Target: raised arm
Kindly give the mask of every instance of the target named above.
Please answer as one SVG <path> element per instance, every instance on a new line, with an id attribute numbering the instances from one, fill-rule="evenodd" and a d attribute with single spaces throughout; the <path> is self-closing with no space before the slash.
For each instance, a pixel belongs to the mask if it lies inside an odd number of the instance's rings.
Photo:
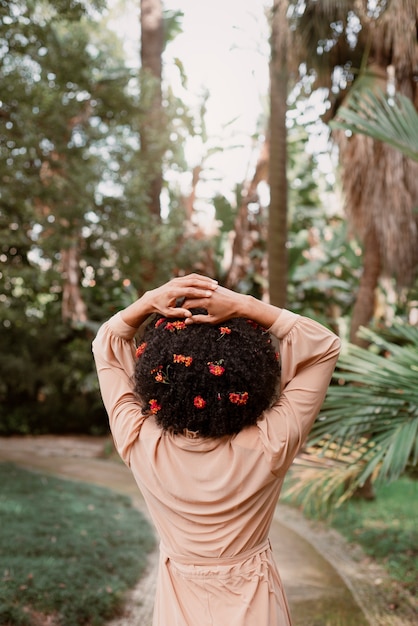
<path id="1" fill-rule="evenodd" d="M 109 417 L 110 426 L 117 450 L 125 462 L 129 465 L 130 452 L 132 445 L 138 437 L 143 422 L 147 416 L 142 414 L 131 383 L 135 361 L 135 346 L 134 337 L 139 326 L 155 311 L 167 316 L 184 315 L 186 319 L 192 313 L 186 308 L 175 308 L 176 300 L 184 298 L 203 298 L 208 301 L 217 285 L 216 281 L 196 274 L 192 274 L 185 277 L 176 278 L 156 289 L 147 292 L 135 302 L 103 324 L 93 342 L 93 349 L 103 402 Z"/>
<path id="2" fill-rule="evenodd" d="M 281 393 L 277 403 L 273 408 L 265 412 L 264 418 L 258 422 L 261 435 L 273 472 L 281 473 L 286 471 L 306 438 L 322 405 L 340 349 L 340 340 L 335 334 L 320 324 L 311 319 L 257 300 L 250 296 L 241 295 L 219 286 L 209 300 L 197 302 L 197 306 L 203 306 L 208 310 L 208 316 L 197 315 L 187 318 L 186 323 L 218 323 L 233 317 L 245 317 L 253 320 L 269 330 L 279 341 L 282 367 L 281 376 Z M 185 301 L 184 306 L 191 305 Z"/>
<path id="3" fill-rule="evenodd" d="M 263 434 L 266 448 L 269 452 L 272 471 L 279 473 L 285 472 L 304 443 L 323 403 L 340 350 L 340 339 L 328 329 L 311 319 L 283 310 L 269 331 L 280 340 L 281 368 L 281 394 L 275 406 L 266 413 L 264 421 L 260 422 L 259 427 Z"/>

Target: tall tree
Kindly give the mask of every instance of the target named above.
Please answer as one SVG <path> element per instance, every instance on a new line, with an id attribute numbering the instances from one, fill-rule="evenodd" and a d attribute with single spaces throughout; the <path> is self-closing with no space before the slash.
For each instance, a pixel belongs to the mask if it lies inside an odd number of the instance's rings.
<path id="1" fill-rule="evenodd" d="M 162 162 L 165 146 L 161 141 L 164 127 L 164 114 L 162 106 L 162 57 L 164 45 L 163 13 L 161 0 L 140 0 L 141 50 L 141 75 L 142 80 L 141 97 L 141 107 L 145 114 L 140 131 L 141 145 L 141 151 L 143 158 L 143 162 L 148 164 L 146 175 L 148 180 L 148 206 L 151 214 L 159 220 L 161 212 L 160 198 L 162 186 Z"/>
<path id="2" fill-rule="evenodd" d="M 116 38 L 88 17 L 88 10 L 100 8 L 101 2 L 54 2 L 32 3 L 21 0 L 0 3 L 0 76 L 2 87 L 0 110 L 0 254 L 2 265 L 0 276 L 1 309 L 0 323 L 5 332 L 1 334 L 0 365 L 1 428 L 25 433 L 33 426 L 38 432 L 53 423 L 55 431 L 79 428 L 79 422 L 91 408 L 91 423 L 101 423 L 100 404 L 96 402 L 88 376 L 92 369 L 89 330 L 85 325 L 88 307 L 98 296 L 99 286 L 107 277 L 105 304 L 112 301 L 114 254 L 102 236 L 103 231 L 115 231 L 108 218 L 119 213 L 108 208 L 117 201 L 115 172 L 122 169 L 132 134 L 127 137 L 126 118 L 133 106 L 125 91 L 130 75 L 121 68 Z M 92 306 L 91 317 L 102 318 Z"/>
<path id="3" fill-rule="evenodd" d="M 409 158 L 390 146 L 363 135 L 355 134 L 349 137 L 342 131 L 335 134 L 339 145 L 342 167 L 342 180 L 346 196 L 347 212 L 362 240 L 364 252 L 363 272 L 352 318 L 350 340 L 359 345 L 366 345 L 366 340 L 356 334 L 360 326 L 366 326 L 373 316 L 375 305 L 374 295 L 380 276 L 384 273 L 394 276 L 399 286 L 411 284 L 415 275 L 418 258 L 418 224 L 415 210 L 418 205 L 418 165 Z M 369 85 L 374 89 L 394 90 L 409 97 L 418 107 L 418 92 L 415 74 L 418 63 L 417 29 L 418 5 L 410 0 L 401 0 L 396 3 L 392 2 L 376 19 L 370 19 L 363 11 L 362 20 L 368 27 L 370 35 L 370 49 L 367 75 L 357 81 L 356 89 L 363 90 L 365 85 Z"/>
<path id="4" fill-rule="evenodd" d="M 270 300 L 272 304 L 282 307 L 286 305 L 287 281 L 287 178 L 286 174 L 287 156 L 287 140 L 286 123 L 288 76 L 287 59 L 289 38 L 288 33 L 287 10 L 288 6 L 287 0 L 274 0 L 271 23 L 270 98 L 270 122 L 269 126 L 270 144 L 269 177 L 270 194 L 268 240 L 268 268 Z"/>
<path id="5" fill-rule="evenodd" d="M 82 22 L 88 8 L 85 2 L 76 2 L 60 8 L 47 3 L 41 6 L 16 0 L 1 8 L 1 73 L 3 89 L 1 108 L 1 136 L 3 147 L 0 167 L 14 193 L 3 195 L 1 212 L 6 224 L 11 215 L 19 215 L 21 220 L 14 219 L 15 230 L 9 241 L 12 249 L 17 235 L 28 240 L 28 247 L 37 247 L 38 253 L 33 257 L 42 257 L 45 266 L 58 268 L 61 276 L 62 314 L 64 320 L 86 321 L 86 309 L 80 290 L 80 260 L 81 230 L 85 222 L 85 215 L 95 204 L 89 178 L 97 178 L 99 169 L 98 161 L 89 150 L 89 119 L 99 115 L 100 99 L 96 93 L 93 98 L 92 91 L 97 82 L 93 80 L 89 65 L 93 55 L 88 50 L 87 24 Z M 23 215 L 30 216 L 26 232 L 22 232 Z M 104 59 L 98 54 L 96 68 Z M 93 1 L 89 6 L 97 8 L 101 4 Z M 73 184 L 78 175 L 78 185 Z"/>
<path id="6" fill-rule="evenodd" d="M 295 33 L 294 61 L 304 63 L 307 70 L 315 72 L 316 86 L 327 87 L 329 108 L 326 117 L 328 121 L 333 118 L 354 84 L 359 91 L 365 87 L 380 90 L 392 89 L 407 96 L 418 106 L 418 86 L 416 80 L 416 69 L 418 62 L 417 32 L 418 8 L 415 0 L 370 2 L 366 0 L 331 0 L 322 3 L 311 0 L 305 3 L 294 0 L 292 4 Z M 335 134 L 340 149 L 341 173 L 347 214 L 363 242 L 363 272 L 353 312 L 350 339 L 361 346 L 366 341 L 357 335 L 358 326 L 367 325 L 373 316 L 375 307 L 375 291 L 383 272 L 394 277 L 399 285 L 411 282 L 417 265 L 418 234 L 415 208 L 418 203 L 418 165 L 390 147 L 368 137 L 356 134 L 349 137 L 343 131 Z"/>
<path id="7" fill-rule="evenodd" d="M 324 2 L 292 0 L 292 18 L 295 37 L 293 61 L 315 76 L 314 86 L 327 89 L 328 110 L 324 118 L 327 122 L 334 118 L 340 106 L 350 102 L 350 90 L 354 89 L 366 108 L 368 91 L 405 94 L 418 107 L 418 86 L 416 80 L 416 70 L 418 63 L 417 29 L 418 21 L 418 6 L 414 0 L 382 1 L 356 0 L 328 0 Z M 418 165 L 395 149 L 366 135 L 354 134 L 350 136 L 339 130 L 334 135 L 339 147 L 342 180 L 347 214 L 363 244 L 363 269 L 353 311 L 350 333 L 351 342 L 360 346 L 367 345 L 368 335 L 358 334 L 359 327 L 368 325 L 375 312 L 375 299 L 379 278 L 384 274 L 393 276 L 398 286 L 412 283 L 417 268 L 418 232 L 415 208 L 418 204 Z M 365 497 L 372 497 L 370 474 L 364 488 Z M 378 445 L 371 425 L 369 433 L 374 445 Z M 341 430 L 347 426 L 342 421 Z"/>

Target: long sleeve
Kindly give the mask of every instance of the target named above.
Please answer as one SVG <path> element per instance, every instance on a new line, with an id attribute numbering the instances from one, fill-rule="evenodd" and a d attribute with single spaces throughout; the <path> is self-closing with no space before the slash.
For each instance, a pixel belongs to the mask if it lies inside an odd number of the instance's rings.
<path id="1" fill-rule="evenodd" d="M 269 331 L 279 339 L 282 369 L 281 376 L 281 395 L 273 408 L 265 412 L 264 419 L 259 422 L 262 440 L 268 455 L 272 470 L 276 473 L 285 472 L 303 444 L 322 406 L 340 350 L 340 339 L 321 324 L 283 309 Z"/>
<path id="2" fill-rule="evenodd" d="M 134 336 L 137 330 L 124 322 L 119 312 L 101 326 L 92 345 L 99 381 L 102 398 L 109 417 L 110 427 L 118 452 L 126 464 L 130 465 L 130 453 L 132 446 L 137 439 L 142 425 L 147 416 L 143 415 L 133 389 L 132 379 L 135 363 L 135 349 Z"/>

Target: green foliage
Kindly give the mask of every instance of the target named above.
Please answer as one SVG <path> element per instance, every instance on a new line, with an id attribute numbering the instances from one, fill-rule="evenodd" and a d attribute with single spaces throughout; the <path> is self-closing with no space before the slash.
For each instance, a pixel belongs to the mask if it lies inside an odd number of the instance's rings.
<path id="1" fill-rule="evenodd" d="M 0 592 L 0 622 L 12 626 L 30 625 L 35 623 L 35 612 L 59 617 L 60 626 L 70 626 L 86 624 L 102 624 L 113 616 L 121 606 L 124 592 L 135 584 L 146 566 L 146 554 L 155 546 L 152 532 L 148 524 L 132 506 L 128 498 L 100 488 L 74 482 L 60 480 L 46 475 L 33 474 L 10 465 L 0 464 L 0 516 L 2 531 L 0 539 L 0 559 L 2 564 Z"/>
<path id="2" fill-rule="evenodd" d="M 388 97 L 381 91 L 374 93 L 367 82 L 364 86 L 365 79 L 359 78 L 349 95 L 345 106 L 339 108 L 337 119 L 331 123 L 331 128 L 347 130 L 351 132 L 363 134 L 391 145 L 413 160 L 418 161 L 418 114 L 411 100 L 402 94 L 398 94 L 394 97 Z"/>
<path id="3" fill-rule="evenodd" d="M 386 484 L 395 480 L 405 473 L 415 475 L 418 462 L 418 391 L 417 387 L 418 357 L 418 328 L 396 322 L 392 327 L 379 332 L 362 328 L 361 335 L 372 343 L 368 349 L 349 344 L 341 356 L 319 418 L 313 427 L 308 442 L 310 456 L 307 460 L 307 465 L 300 466 L 295 480 L 287 492 L 299 501 L 304 500 L 307 507 L 315 509 L 341 503 L 349 497 L 370 478 L 378 485 Z"/>
<path id="4" fill-rule="evenodd" d="M 0 328 L 0 429 L 2 433 L 53 432 L 99 432 L 106 428 L 106 419 L 97 389 L 90 345 L 98 323 L 131 301 L 141 292 L 167 279 L 175 269 L 192 269 L 207 245 L 187 240 L 184 231 L 184 211 L 172 201 L 170 213 L 162 225 L 152 220 L 145 209 L 148 178 L 157 164 L 145 163 L 141 156 L 139 134 L 143 118 L 142 102 L 146 101 L 148 85 L 126 66 L 121 43 L 106 27 L 98 11 L 105 5 L 101 0 L 24 2 L 16 0 L 9 2 L 0 1 L 0 79 L 3 85 L 0 106 Z M 164 131 L 158 140 L 167 161 L 183 168 L 182 142 L 185 136 L 193 131 L 193 124 L 183 104 L 167 93 Z M 61 318 L 64 293 L 75 286 L 78 290 L 77 296 L 88 312 L 89 322 L 81 324 Z M 73 252 L 74 266 L 65 265 L 67 251 Z M 179 16 L 172 15 L 171 30 Z"/>
<path id="5" fill-rule="evenodd" d="M 234 226 L 237 210 L 224 196 L 218 195 L 213 200 L 215 210 L 215 214 L 216 220 L 220 221 L 220 230 L 223 235 L 228 235 L 228 233 L 234 230 Z M 240 201 L 241 197 L 239 192 L 242 190 L 238 190 L 237 197 L 237 201 Z"/>
<path id="6" fill-rule="evenodd" d="M 300 125 L 294 124 L 288 131 L 289 218 L 288 223 L 288 297 L 289 307 L 295 312 L 312 317 L 326 325 L 349 317 L 353 305 L 361 271 L 361 251 L 356 241 L 348 236 L 348 228 L 335 199 L 336 207 L 332 206 L 333 197 L 332 190 L 324 186 L 324 181 L 318 178 L 318 169 L 314 158 L 307 150 L 308 132 Z M 321 190 L 331 205 L 324 208 L 321 198 Z"/>
<path id="7" fill-rule="evenodd" d="M 410 479 L 404 477 L 393 483 L 382 487 L 377 492 L 377 497 L 373 502 L 356 499 L 350 500 L 332 513 L 331 524 L 350 541 L 360 544 L 365 552 L 384 565 L 391 577 L 405 587 L 415 598 L 418 591 L 418 580 L 417 576 L 418 566 L 418 541 L 416 520 L 418 516 L 418 484 Z"/>
<path id="8" fill-rule="evenodd" d="M 88 382 L 92 370 L 90 344 L 92 332 L 65 324 L 61 321 L 61 301 L 64 283 L 69 279 L 62 264 L 62 252 L 74 246 L 80 246 L 79 258 L 87 241 L 93 250 L 91 224 L 96 222 L 92 211 L 99 213 L 103 198 L 96 190 L 104 175 L 109 150 L 105 151 L 107 136 L 112 125 L 123 123 L 130 101 L 122 95 L 129 78 L 129 72 L 114 74 L 118 64 L 114 37 L 97 46 L 97 31 L 88 13 L 100 7 L 102 2 L 45 3 L 13 2 L 0 5 L 0 76 L 3 86 L 0 122 L 0 179 L 2 183 L 0 198 L 0 270 L 1 314 L 0 387 L 2 432 L 65 432 L 94 427 L 105 423 L 99 403 Z M 88 271 L 89 264 L 84 260 L 84 268 Z"/>
<path id="9" fill-rule="evenodd" d="M 90 345 L 94 334 L 86 328 L 75 329 L 62 324 L 59 320 L 34 318 L 30 322 L 30 327 L 26 333 L 14 328 L 5 333 L 2 343 L 4 351 L 0 357 L 0 368 L 2 375 L 0 386 L 0 435 L 13 433 L 28 434 L 85 432 L 92 434 L 102 434 L 107 432 L 107 423 L 104 417 L 102 404 L 99 397 L 96 376 L 92 369 Z"/>
<path id="10" fill-rule="evenodd" d="M 389 330 L 378 333 L 369 329 L 363 329 L 361 335 L 372 343 L 372 348 L 366 349 L 351 345 L 341 357 L 334 376 L 339 384 L 331 386 L 323 411 L 323 419 L 317 423 L 312 434 L 312 443 L 317 442 L 321 436 L 329 435 L 332 442 L 343 445 L 348 441 L 358 442 L 373 433 L 372 446 L 361 444 L 361 449 L 365 448 L 358 458 L 358 462 L 366 464 L 358 479 L 361 484 L 371 473 L 379 483 L 394 481 L 409 467 L 414 468 L 418 462 L 418 389 L 416 384 L 418 368 L 418 328 L 397 323 Z M 355 450 L 359 443 L 352 443 Z"/>
<path id="11" fill-rule="evenodd" d="M 333 321 L 349 319 L 361 271 L 361 258 L 359 246 L 355 240 L 348 240 L 346 221 L 336 216 L 328 220 L 320 209 L 300 207 L 291 225 L 289 236 L 289 280 L 288 297 L 291 309 L 296 312 L 312 317 L 326 325 Z"/>

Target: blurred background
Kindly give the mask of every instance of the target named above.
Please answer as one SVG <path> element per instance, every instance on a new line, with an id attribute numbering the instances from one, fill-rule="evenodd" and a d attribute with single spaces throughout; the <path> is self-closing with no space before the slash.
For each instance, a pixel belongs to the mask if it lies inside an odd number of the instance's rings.
<path id="1" fill-rule="evenodd" d="M 177 0 L 0 0 L 0 434 L 106 434 L 108 430 L 91 356 L 90 342 L 102 321 L 146 291 L 177 275 L 195 271 L 208 274 L 226 286 L 312 317 L 337 331 L 346 346 L 325 406 L 306 452 L 309 462 L 327 463 L 337 477 L 332 492 L 348 494 L 377 479 L 389 482 L 406 472 L 414 475 L 418 456 L 417 378 L 418 320 L 417 255 L 418 158 L 417 7 L 413 0 L 315 1 L 290 0 L 259 3 L 240 1 L 201 3 Z"/>

